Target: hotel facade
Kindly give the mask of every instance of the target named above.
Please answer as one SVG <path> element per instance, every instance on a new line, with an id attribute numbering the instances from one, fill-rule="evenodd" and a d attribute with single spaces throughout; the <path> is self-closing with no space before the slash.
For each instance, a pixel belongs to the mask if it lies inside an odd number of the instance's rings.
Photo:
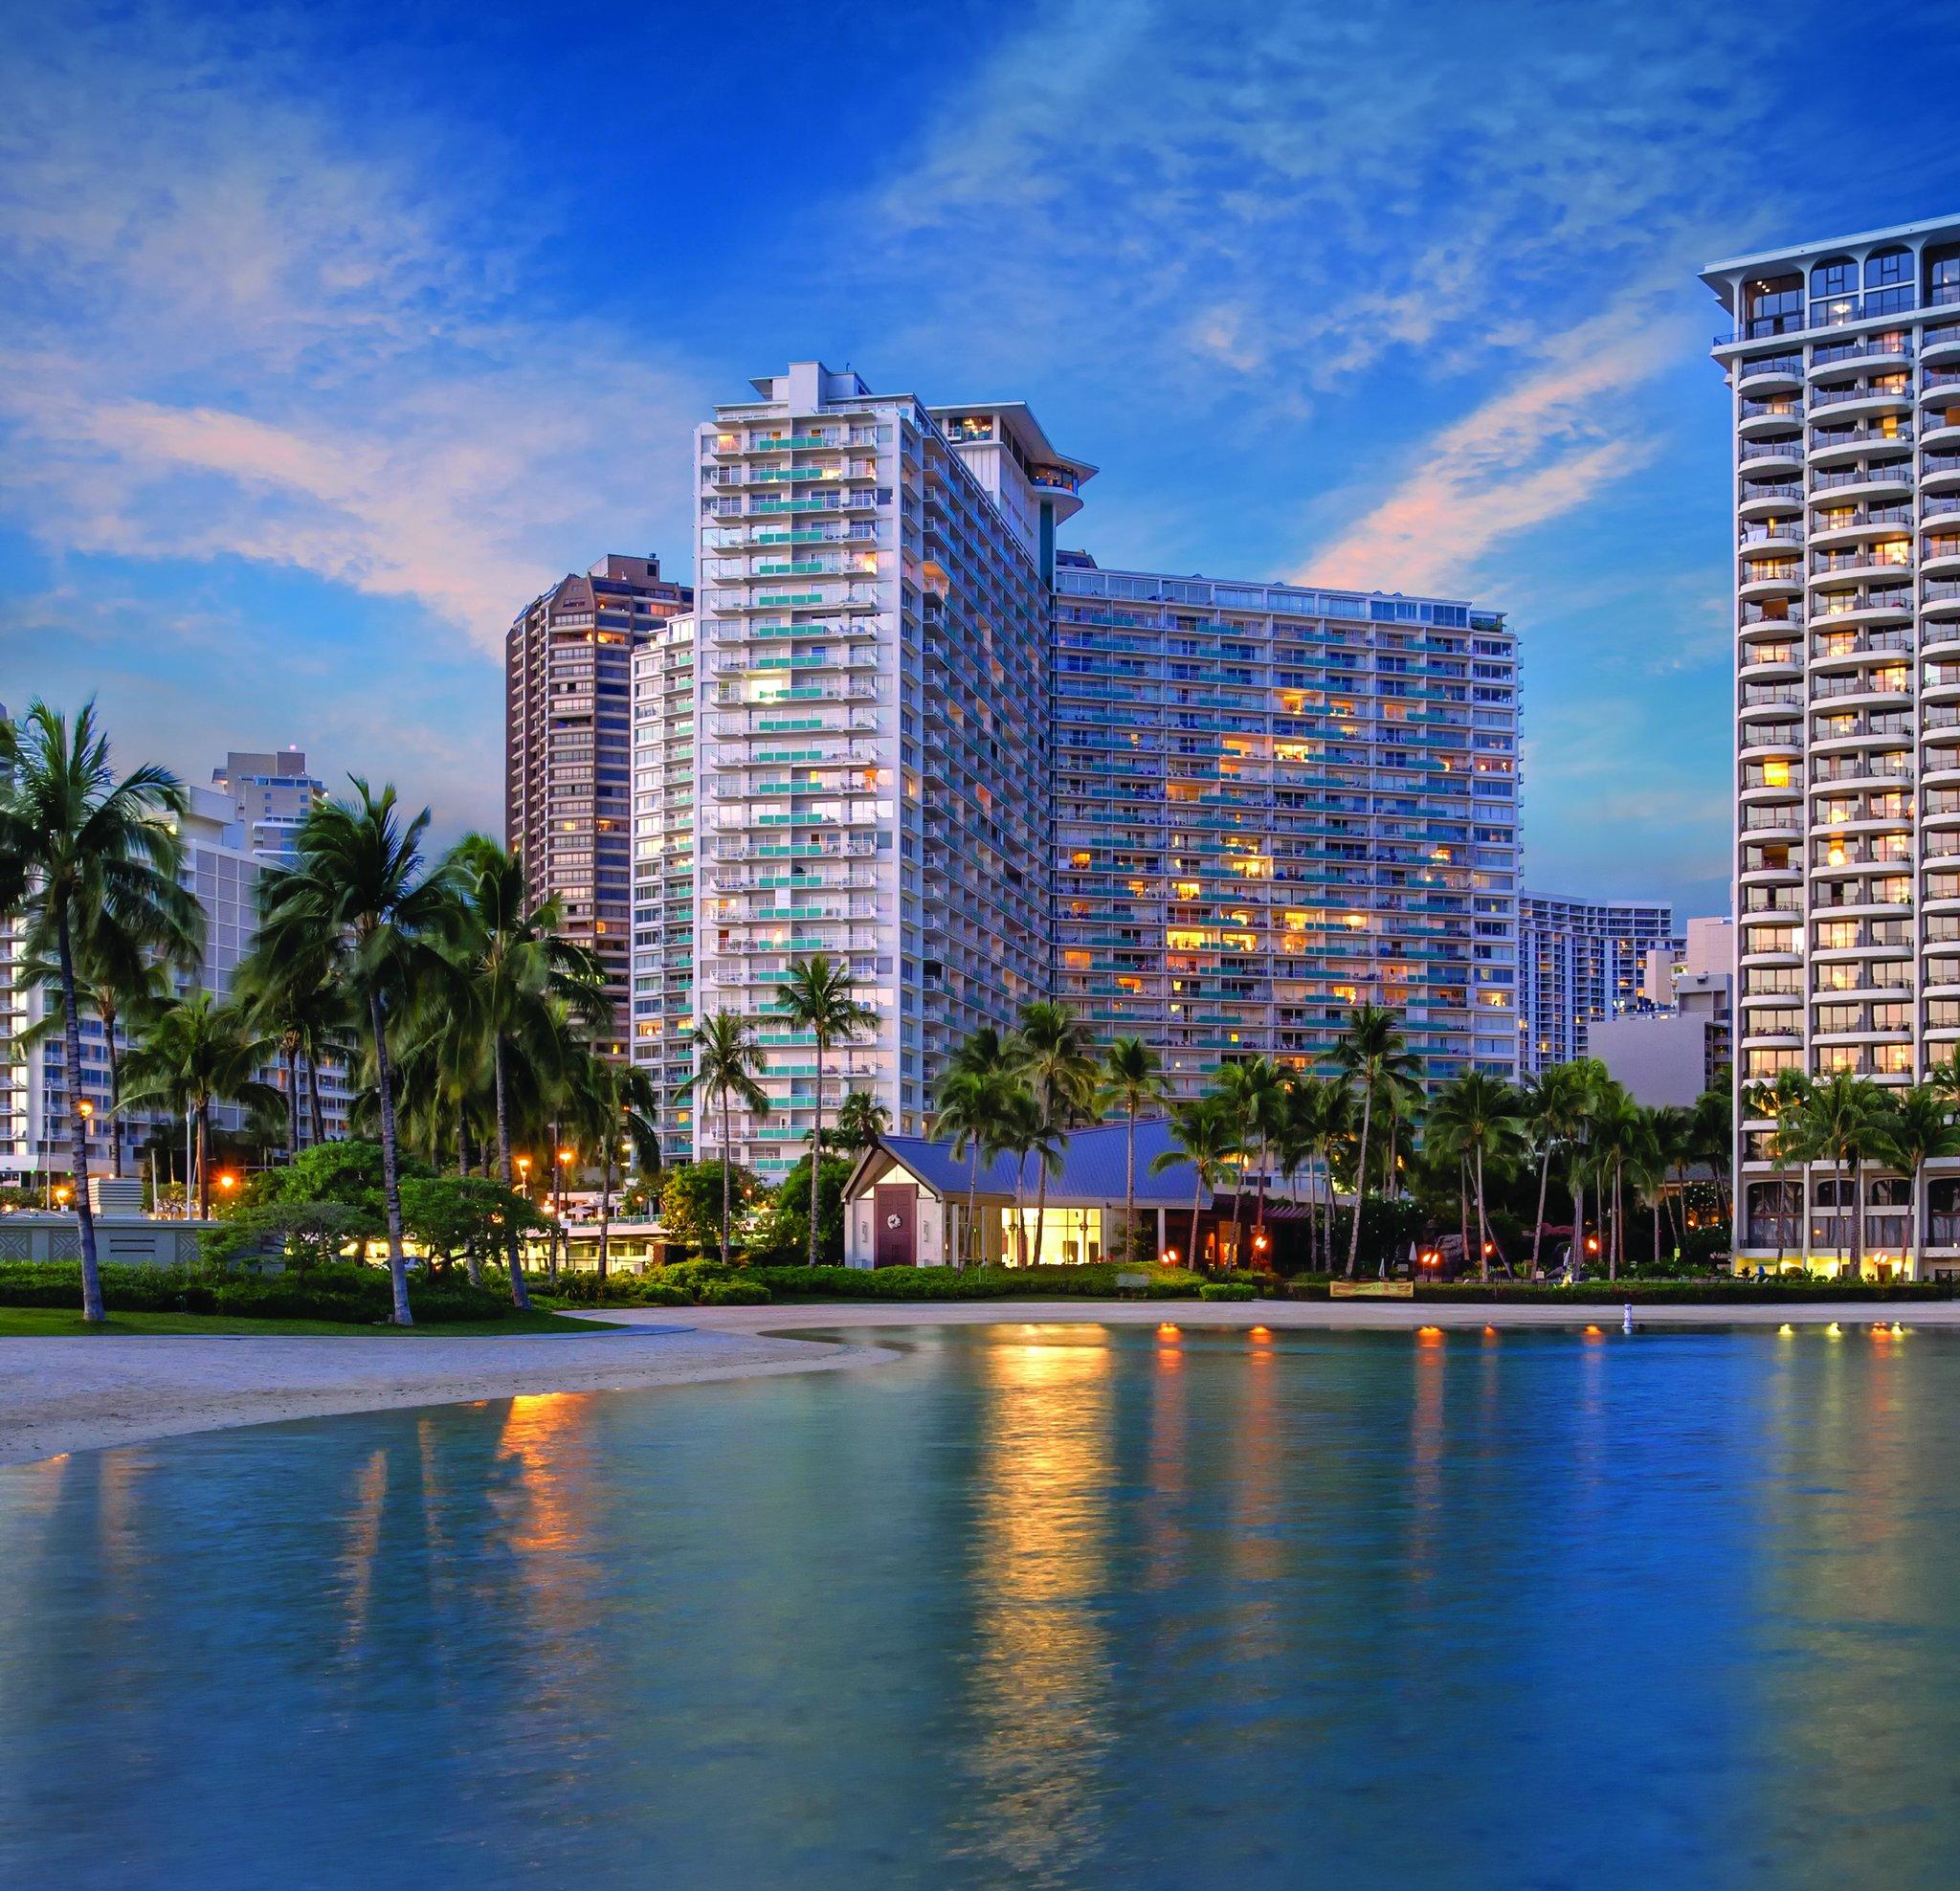
<path id="1" fill-rule="evenodd" d="M 814 1046 L 784 1020 L 777 999 L 794 961 L 820 952 L 848 966 L 877 1025 L 826 1059 L 825 1118 L 855 1089 L 875 1095 L 900 1135 L 924 1132 L 945 1061 L 973 1029 L 1009 1029 L 1030 999 L 1060 997 L 1103 1039 L 1133 1033 L 1161 1049 L 1174 1090 L 1193 1094 L 1221 1061 L 1264 1053 L 1305 1063 L 1330 1048 L 1356 1002 L 1396 1006 L 1430 1076 L 1517 1068 L 1518 678 L 1516 643 L 1502 616 L 1455 601 L 1110 570 L 1058 545 L 1096 468 L 1060 451 L 1020 402 L 935 406 L 806 361 L 753 381 L 754 397 L 720 406 L 695 437 L 698 534 L 694 607 L 635 641 L 631 653 L 633 811 L 630 1045 L 662 1091 L 663 1147 L 671 1157 L 720 1155 L 720 1124 L 684 1094 L 695 1022 L 723 1009 L 747 1019 L 764 1055 L 768 1114 L 734 1113 L 730 1154 L 773 1180 L 803 1153 L 816 1102 Z"/>
<path id="2" fill-rule="evenodd" d="M 1738 1088 L 1738 1257 L 1750 1263 L 1781 1255 L 1828 1268 L 1849 1250 L 1856 1214 L 1871 1264 L 1891 1270 L 1906 1249 L 1926 1250 L 1928 1272 L 1960 1268 L 1960 1164 L 1930 1166 L 1924 1230 L 1913 1239 L 1906 1179 L 1870 1173 L 1854 1202 L 1851 1183 L 1777 1161 L 1771 1121 L 1746 1108 L 1750 1088 L 1792 1069 L 1818 1078 L 1848 1070 L 1889 1087 L 1906 1086 L 1960 1046 L 1960 218 L 1905 226 L 1718 262 L 1702 274 L 1729 318 L 1713 349 L 1731 393 L 1736 561 L 1735 899 L 1740 935 L 1735 1072 Z"/>

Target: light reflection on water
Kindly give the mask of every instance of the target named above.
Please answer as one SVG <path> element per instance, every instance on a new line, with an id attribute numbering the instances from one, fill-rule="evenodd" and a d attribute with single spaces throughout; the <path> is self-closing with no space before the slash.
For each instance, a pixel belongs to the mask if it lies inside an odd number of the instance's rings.
<path id="1" fill-rule="evenodd" d="M 1952 1882 L 1960 1868 L 1960 1338 L 1924 1332 L 1293 1334 L 1007 1325 L 905 1335 L 896 1367 L 638 1394 L 541 1397 L 216 1434 L 0 1473 L 0 1882 L 28 1884 L 1041 1884 Z"/>

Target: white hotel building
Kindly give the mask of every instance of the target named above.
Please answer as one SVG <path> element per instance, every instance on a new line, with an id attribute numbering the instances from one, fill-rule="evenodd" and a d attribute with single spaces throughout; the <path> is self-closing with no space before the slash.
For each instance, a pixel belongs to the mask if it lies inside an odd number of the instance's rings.
<path id="1" fill-rule="evenodd" d="M 1960 1047 L 1960 218 L 1948 218 L 1722 261 L 1703 272 L 1732 322 L 1713 349 L 1730 383 L 1735 448 L 1736 624 L 1736 915 L 1740 927 L 1736 1075 L 1739 1090 L 1793 1068 L 1819 1077 L 1844 1069 L 1902 1087 Z M 1738 1254 L 1753 1260 L 1784 1253 L 1829 1266 L 1851 1241 L 1850 1184 L 1777 1167 L 1768 1120 L 1741 1122 Z M 1874 1265 L 1894 1266 L 1909 1241 L 1909 1191 L 1904 1178 L 1877 1174 L 1864 1182 L 1864 1246 Z M 1960 1268 L 1960 1164 L 1932 1168 L 1925 1237 L 1931 1271 Z"/>
<path id="2" fill-rule="evenodd" d="M 944 1057 L 977 1026 L 1010 1027 L 1022 1005 L 1049 990 L 1046 861 L 1048 589 L 1057 523 L 1078 510 L 1077 486 L 1095 470 L 1058 455 L 1021 404 L 928 410 L 910 394 L 877 395 L 856 375 L 806 361 L 754 381 L 757 399 L 721 407 L 698 434 L 697 741 L 695 1008 L 702 1016 L 725 1009 L 750 1019 L 767 1056 L 768 1118 L 737 1117 L 734 1156 L 768 1178 L 802 1153 L 816 1102 L 813 1045 L 783 1023 L 775 1002 L 794 960 L 821 952 L 848 966 L 879 1026 L 830 1058 L 823 1101 L 827 1115 L 856 1087 L 877 1095 L 902 1134 L 922 1131 Z M 719 1143 L 704 1129 L 697 1153 Z"/>

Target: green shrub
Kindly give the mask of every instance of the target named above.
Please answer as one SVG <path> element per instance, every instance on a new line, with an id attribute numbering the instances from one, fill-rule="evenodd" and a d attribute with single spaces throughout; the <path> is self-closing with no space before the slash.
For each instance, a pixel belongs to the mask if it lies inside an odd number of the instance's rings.
<path id="1" fill-rule="evenodd" d="M 724 1305 L 753 1305 L 768 1303 L 773 1297 L 768 1287 L 756 1281 L 734 1279 L 705 1279 L 701 1285 L 698 1295 L 699 1303 L 705 1306 Z"/>
<path id="2" fill-rule="evenodd" d="M 1258 1289 L 1250 1282 L 1239 1280 L 1207 1281 L 1199 1290 L 1199 1300 L 1206 1301 L 1250 1301 L 1258 1298 Z"/>
<path id="3" fill-rule="evenodd" d="M 392 1303 L 386 1270 L 355 1264 L 311 1269 L 304 1275 L 230 1275 L 171 1269 L 107 1265 L 100 1269 L 107 1312 L 217 1313 L 239 1318 L 303 1319 L 363 1324 L 386 1323 Z M 490 1288 L 472 1288 L 465 1281 L 411 1277 L 411 1309 L 417 1322 L 434 1324 L 502 1319 L 514 1310 L 505 1293 Z M 0 1263 L 0 1304 L 62 1308 L 80 1307 L 80 1263 Z"/>
<path id="4" fill-rule="evenodd" d="M 1956 1287 L 1949 1282 L 1857 1283 L 1819 1279 L 1757 1279 L 1725 1277 L 1696 1279 L 1588 1279 L 1571 1286 L 1534 1282 L 1482 1282 L 1416 1283 L 1414 1296 L 1417 1301 L 1574 1305 L 1658 1304 L 1699 1304 L 1703 1305 L 1827 1303 L 1837 1301 L 1934 1301 L 1955 1299 Z"/>
<path id="5" fill-rule="evenodd" d="M 1144 1297 L 1155 1299 L 1194 1298 L 1203 1277 L 1177 1267 L 1129 1268 L 1111 1263 L 1018 1269 L 996 1267 L 967 1269 L 904 1267 L 871 1270 L 837 1267 L 755 1268 L 746 1273 L 783 1299 L 924 1301 L 980 1301 L 1020 1298 L 1119 1298 L 1118 1273 L 1146 1275 Z"/>

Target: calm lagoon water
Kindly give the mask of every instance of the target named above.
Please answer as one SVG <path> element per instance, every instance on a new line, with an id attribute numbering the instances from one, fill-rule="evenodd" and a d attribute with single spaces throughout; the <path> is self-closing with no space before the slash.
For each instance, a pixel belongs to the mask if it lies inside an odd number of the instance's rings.
<path id="1" fill-rule="evenodd" d="M 254 1428 L 0 1472 L 0 1882 L 22 1885 L 1183 1885 L 1953 1884 L 1960 1862 L 1960 1336 L 1870 1331 L 1285 1335 L 1007 1325 L 878 1335 L 907 1349 L 886 1368 L 638 1393 L 548 1397 Z"/>

